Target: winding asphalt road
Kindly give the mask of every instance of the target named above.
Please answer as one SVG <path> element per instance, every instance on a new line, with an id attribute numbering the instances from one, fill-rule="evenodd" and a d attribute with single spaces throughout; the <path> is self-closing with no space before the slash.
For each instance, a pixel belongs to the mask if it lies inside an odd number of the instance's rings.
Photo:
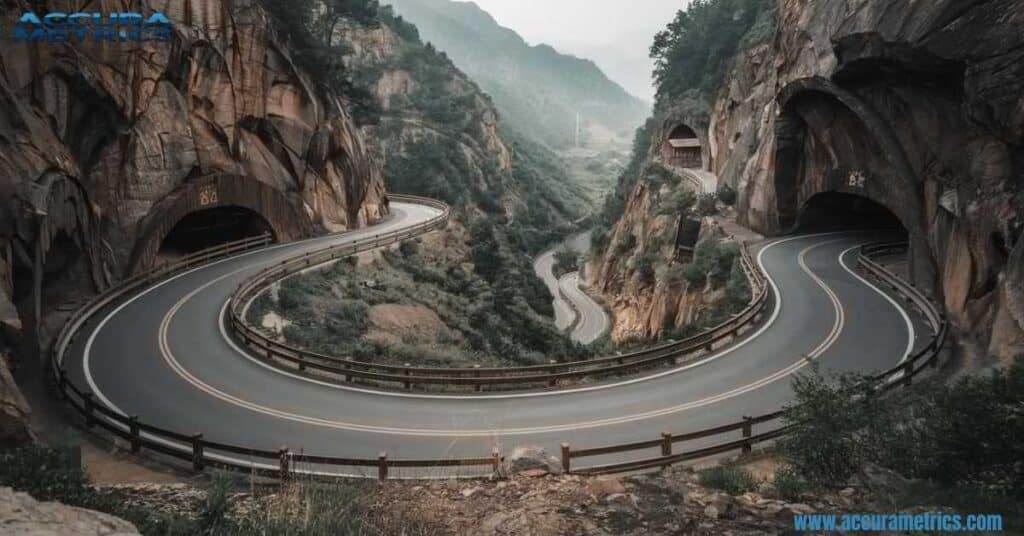
<path id="1" fill-rule="evenodd" d="M 89 320 L 65 358 L 70 379 L 116 411 L 138 415 L 143 422 L 188 434 L 200 432 L 209 440 L 273 450 L 283 445 L 306 454 L 369 458 L 385 450 L 391 458 L 486 457 L 495 445 L 507 453 L 515 445 L 538 444 L 555 453 L 561 441 L 582 448 L 657 438 L 661 431 L 693 431 L 780 409 L 791 398 L 790 379 L 813 359 L 832 370 L 873 371 L 894 365 L 906 356 L 923 330 L 917 317 L 906 314 L 896 301 L 853 272 L 857 246 L 872 237 L 852 233 L 788 237 L 769 243 L 756 254 L 778 296 L 764 325 L 736 345 L 689 365 L 632 379 L 551 392 L 471 395 L 442 395 L 378 392 L 356 387 L 331 385 L 281 372 L 249 356 L 226 336 L 222 314 L 229 295 L 243 279 L 265 266 L 301 252 L 420 222 L 435 214 L 434 209 L 412 204 L 392 203 L 393 216 L 377 226 L 349 233 L 272 247 L 211 264 L 172 278 Z M 435 470 L 393 469 L 392 476 L 446 476 L 472 473 L 474 468 L 448 468 Z M 619 454 L 586 459 L 586 465 L 624 460 Z M 346 474 L 363 474 L 359 469 L 334 468 Z M 678 448 L 701 447 L 698 441 Z"/>
<path id="2" fill-rule="evenodd" d="M 562 276 L 558 281 L 561 292 L 573 305 L 577 314 L 577 321 L 570 336 L 573 340 L 585 345 L 593 343 L 603 335 L 609 327 L 610 321 L 607 313 L 604 308 L 580 288 L 580 272 L 572 272 Z"/>
<path id="3" fill-rule="evenodd" d="M 553 297 L 552 303 L 555 311 L 555 327 L 561 331 L 572 328 L 570 336 L 573 340 L 585 344 L 591 344 L 603 335 L 610 325 L 608 314 L 602 306 L 579 287 L 579 272 L 571 272 L 559 278 L 554 275 L 555 253 L 558 248 L 553 248 L 538 256 L 534 262 L 534 270 L 537 276 L 542 279 Z M 588 251 L 591 233 L 589 231 L 573 235 L 561 244 L 580 254 Z"/>

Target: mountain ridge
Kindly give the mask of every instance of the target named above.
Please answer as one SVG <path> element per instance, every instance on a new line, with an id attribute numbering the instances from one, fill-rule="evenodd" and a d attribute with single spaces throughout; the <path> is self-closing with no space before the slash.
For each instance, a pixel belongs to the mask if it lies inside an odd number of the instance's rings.
<path id="1" fill-rule="evenodd" d="M 583 129 L 581 144 L 586 145 L 613 138 L 627 140 L 634 130 L 647 116 L 649 105 L 609 78 L 592 60 L 562 53 L 548 44 L 530 44 L 513 30 L 502 26 L 488 13 L 473 2 L 455 2 L 448 0 L 391 0 L 392 8 L 418 27 L 422 37 L 444 51 L 458 67 L 476 81 L 493 98 L 503 117 L 514 128 L 528 134 L 553 148 L 563 148 L 575 145 L 577 112 Z"/>

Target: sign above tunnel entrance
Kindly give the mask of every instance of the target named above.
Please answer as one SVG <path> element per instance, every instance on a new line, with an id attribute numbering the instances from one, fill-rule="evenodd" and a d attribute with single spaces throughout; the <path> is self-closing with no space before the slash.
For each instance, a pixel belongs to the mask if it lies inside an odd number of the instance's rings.
<path id="1" fill-rule="evenodd" d="M 216 184 L 208 184 L 200 187 L 198 193 L 199 202 L 200 206 L 206 206 L 219 203 L 219 193 Z"/>
<path id="2" fill-rule="evenodd" d="M 39 43 L 67 45 L 91 43 L 119 43 L 170 42 L 173 34 L 171 21 L 160 12 L 155 12 L 146 17 L 138 12 L 114 12 L 110 13 L 90 12 L 50 12 L 41 17 L 32 11 L 25 12 L 14 25 L 13 42 Z"/>

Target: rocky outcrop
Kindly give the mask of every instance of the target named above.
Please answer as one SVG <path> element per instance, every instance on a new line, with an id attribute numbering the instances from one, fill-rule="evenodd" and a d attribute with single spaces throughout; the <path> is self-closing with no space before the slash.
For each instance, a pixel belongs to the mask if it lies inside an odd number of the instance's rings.
<path id="1" fill-rule="evenodd" d="M 38 273 L 43 292 L 57 280 L 73 280 L 72 291 L 103 286 L 153 263 L 162 240 L 180 218 L 196 210 L 221 206 L 243 207 L 259 213 L 279 240 L 362 226 L 386 214 L 387 204 L 379 167 L 366 148 L 341 96 L 327 93 L 293 62 L 287 43 L 281 42 L 257 0 L 216 0 L 205 2 L 152 3 L 105 2 L 102 11 L 163 11 L 174 23 L 171 43 L 56 46 L 10 42 L 0 50 L 0 304 L 13 301 L 26 319 L 53 304 L 32 305 L 24 300 L 34 293 L 31 274 Z M 22 11 L 11 6 L 2 13 L 2 25 L 11 28 Z M 62 11 L 63 3 L 34 3 L 37 12 Z"/>
<path id="2" fill-rule="evenodd" d="M 549 201 L 543 196 L 524 192 L 526 186 L 514 176 L 512 144 L 501 130 L 497 111 L 489 97 L 442 53 L 409 37 L 402 37 L 387 23 L 372 27 L 349 22 L 338 26 L 335 38 L 351 45 L 344 61 L 372 89 L 383 112 L 380 124 L 364 127 L 368 137 L 376 141 L 376 155 L 385 163 L 390 189 L 402 193 L 419 193 L 441 198 L 451 203 L 514 220 L 517 214 L 537 209 L 531 202 L 546 206 Z M 560 208 L 551 208 L 550 212 L 560 218 Z"/>
<path id="3" fill-rule="evenodd" d="M 776 32 L 768 42 L 736 55 L 707 122 L 708 167 L 738 192 L 737 219 L 760 233 L 772 235 L 788 231 L 802 216 L 804 207 L 820 192 L 835 192 L 865 197 L 880 204 L 897 216 L 911 238 L 910 277 L 944 303 L 955 328 L 989 353 L 1005 358 L 1024 352 L 1024 325 L 1020 311 L 1020 245 L 1024 221 L 1024 96 L 1024 39 L 1018 29 L 1024 20 L 1024 4 L 1020 0 L 907 2 L 875 0 L 865 2 L 778 0 Z M 634 226 L 637 219 L 655 222 L 659 217 L 628 205 L 620 224 Z M 682 103 L 663 102 L 658 109 L 669 110 Z M 636 198 L 644 184 L 637 184 L 629 199 Z M 654 137 L 652 147 L 664 141 Z"/>
<path id="4" fill-rule="evenodd" d="M 114 516 L 82 508 L 69 506 L 56 502 L 38 502 L 26 493 L 16 492 L 6 487 L 0 487 L 0 522 L 5 534 L 12 536 L 126 536 L 139 534 L 138 530 L 130 523 Z"/>
<path id="5" fill-rule="evenodd" d="M 33 441 L 34 435 L 29 426 L 29 418 L 30 410 L 26 400 L 18 388 L 13 378 L 10 374 L 6 356 L 0 355 L 0 448 L 24 444 Z"/>

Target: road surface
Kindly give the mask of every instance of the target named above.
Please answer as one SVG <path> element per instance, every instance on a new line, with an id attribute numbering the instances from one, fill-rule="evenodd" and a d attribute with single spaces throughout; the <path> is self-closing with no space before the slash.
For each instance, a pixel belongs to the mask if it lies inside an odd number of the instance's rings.
<path id="1" fill-rule="evenodd" d="M 923 329 L 893 299 L 853 272 L 857 246 L 872 237 L 848 233 L 782 238 L 760 249 L 757 256 L 778 296 L 763 326 L 740 343 L 689 365 L 620 381 L 550 392 L 470 395 L 387 393 L 351 386 L 332 385 L 289 374 L 253 358 L 226 336 L 222 310 L 236 285 L 259 269 L 301 252 L 413 224 L 436 214 L 432 208 L 406 203 L 392 203 L 393 217 L 374 227 L 345 234 L 276 246 L 207 265 L 171 278 L 90 320 L 75 339 L 65 359 L 69 379 L 115 411 L 138 416 L 143 422 L 188 434 L 201 432 L 207 440 L 274 450 L 286 444 L 292 451 L 316 455 L 374 458 L 383 450 L 392 458 L 486 457 L 494 446 L 506 453 L 515 445 L 536 444 L 556 454 L 562 441 L 583 448 L 657 438 L 662 431 L 678 432 L 702 429 L 779 409 L 791 399 L 790 378 L 814 359 L 830 370 L 873 371 L 894 365 L 908 354 Z M 431 470 L 394 468 L 392 476 L 444 476 L 473 473 L 474 468 L 450 468 Z M 586 465 L 621 461 L 619 454 L 586 459 Z M 359 469 L 335 468 L 343 474 L 363 474 Z M 703 445 L 695 441 L 677 447 L 685 450 Z"/>
<path id="2" fill-rule="evenodd" d="M 555 326 L 562 332 L 572 327 L 570 337 L 575 341 L 585 344 L 591 344 L 603 335 L 610 324 L 610 320 L 604 308 L 591 297 L 579 288 L 579 272 L 571 272 L 559 278 L 554 274 L 555 252 L 564 245 L 568 246 L 571 250 L 581 254 L 585 253 L 589 248 L 591 232 L 587 231 L 572 236 L 560 245 L 547 251 L 536 258 L 533 271 L 544 281 L 553 297 L 553 305 L 555 312 Z"/>

